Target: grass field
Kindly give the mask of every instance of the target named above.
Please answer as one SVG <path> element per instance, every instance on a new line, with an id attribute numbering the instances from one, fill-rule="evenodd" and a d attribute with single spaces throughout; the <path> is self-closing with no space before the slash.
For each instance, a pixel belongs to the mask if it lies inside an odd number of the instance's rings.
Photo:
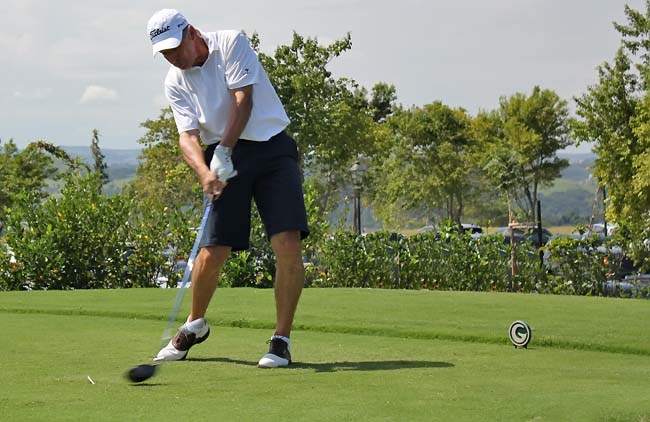
<path id="1" fill-rule="evenodd" d="M 177 420 L 424 421 L 650 421 L 650 340 L 649 331 L 650 301 L 579 297 L 483 293 L 341 289 L 305 289 L 291 341 L 295 364 L 290 369 L 262 370 L 255 367 L 271 331 L 274 314 L 272 290 L 224 289 L 218 291 L 208 316 L 212 326 L 211 339 L 193 349 L 187 361 L 167 364 L 147 383 L 131 386 L 122 376 L 129 367 L 146 362 L 154 353 L 176 292 L 171 290 L 136 289 L 108 291 L 34 292 L 0 292 L 0 322 L 4 337 L 0 367 L 4 385 L 0 389 L 0 414 L 3 420 Z M 533 340 L 528 350 L 514 350 L 507 337 L 508 325 L 517 318 L 527 321 L 533 329 Z"/>

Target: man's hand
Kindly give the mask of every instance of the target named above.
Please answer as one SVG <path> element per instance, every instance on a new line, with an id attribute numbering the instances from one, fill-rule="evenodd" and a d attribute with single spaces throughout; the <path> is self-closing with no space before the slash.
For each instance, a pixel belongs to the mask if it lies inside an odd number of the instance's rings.
<path id="1" fill-rule="evenodd" d="M 209 170 L 202 173 L 200 177 L 201 185 L 202 183 L 203 192 L 207 195 L 210 200 L 215 200 L 219 198 L 222 192 L 226 185 L 226 183 L 220 180 L 215 172 L 211 170 Z"/>
<path id="2" fill-rule="evenodd" d="M 237 175 L 237 171 L 234 170 L 231 157 L 232 153 L 232 148 L 226 147 L 222 145 L 219 145 L 215 148 L 213 157 L 210 164 L 210 170 L 217 175 L 219 180 L 225 183 L 231 178 Z"/>

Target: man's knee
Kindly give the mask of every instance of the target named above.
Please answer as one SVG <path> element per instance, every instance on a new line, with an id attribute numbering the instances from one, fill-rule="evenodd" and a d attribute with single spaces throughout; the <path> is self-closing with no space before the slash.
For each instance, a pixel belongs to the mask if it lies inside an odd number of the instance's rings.
<path id="1" fill-rule="evenodd" d="M 302 253 L 302 243 L 300 233 L 297 229 L 291 231 L 287 231 L 274 234 L 271 238 L 271 245 L 277 257 L 300 257 Z"/>
<path id="2" fill-rule="evenodd" d="M 219 271 L 224 264 L 230 253 L 231 249 L 229 246 L 209 246 L 201 248 L 199 252 L 197 258 L 197 263 L 199 263 L 203 266 L 211 270 Z"/>

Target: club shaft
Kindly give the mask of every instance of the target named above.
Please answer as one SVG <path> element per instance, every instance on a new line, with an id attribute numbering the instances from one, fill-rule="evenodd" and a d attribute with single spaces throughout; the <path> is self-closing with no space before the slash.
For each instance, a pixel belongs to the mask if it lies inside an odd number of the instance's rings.
<path id="1" fill-rule="evenodd" d="M 213 200 L 207 200 L 196 238 L 191 251 L 176 297 L 174 305 L 165 330 L 161 339 L 161 344 L 160 348 L 164 347 L 171 336 L 171 331 L 176 322 L 177 317 L 183 300 L 185 291 L 191 275 L 195 258 L 196 258 L 198 251 L 200 242 L 213 204 Z"/>

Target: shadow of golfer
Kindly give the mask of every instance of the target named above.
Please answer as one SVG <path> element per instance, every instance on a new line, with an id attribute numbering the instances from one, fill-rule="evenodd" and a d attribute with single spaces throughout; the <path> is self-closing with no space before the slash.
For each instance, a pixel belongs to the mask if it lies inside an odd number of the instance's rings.
<path id="1" fill-rule="evenodd" d="M 393 370 L 430 368 L 442 368 L 455 367 L 452 363 L 445 362 L 423 361 L 393 360 L 387 361 L 335 362 L 314 363 L 302 362 L 292 362 L 291 366 L 286 369 L 310 369 L 316 372 L 360 371 L 370 371 Z M 256 362 L 245 361 L 241 360 L 226 358 L 188 358 L 187 361 L 204 362 L 213 362 L 228 363 L 249 366 L 257 366 Z"/>

